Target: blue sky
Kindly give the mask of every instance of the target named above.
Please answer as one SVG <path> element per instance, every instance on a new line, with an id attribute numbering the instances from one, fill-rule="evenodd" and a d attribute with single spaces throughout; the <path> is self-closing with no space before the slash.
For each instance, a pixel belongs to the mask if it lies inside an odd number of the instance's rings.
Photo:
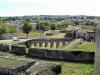
<path id="1" fill-rule="evenodd" d="M 16 16 L 31 15 L 87 15 L 100 16 L 100 1 L 98 0 L 1 0 L 0 3 L 0 16 Z"/>

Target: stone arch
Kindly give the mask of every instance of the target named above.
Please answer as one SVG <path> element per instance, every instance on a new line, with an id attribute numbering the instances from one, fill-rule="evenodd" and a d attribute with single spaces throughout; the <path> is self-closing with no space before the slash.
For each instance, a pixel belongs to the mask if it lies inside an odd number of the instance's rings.
<path id="1" fill-rule="evenodd" d="M 43 46 L 43 42 L 41 40 L 39 43 L 39 47 L 42 47 Z"/>
<path id="2" fill-rule="evenodd" d="M 45 48 L 45 42 L 42 42 L 42 46 L 40 47 Z"/>
<path id="3" fill-rule="evenodd" d="M 44 46 L 45 46 L 46 49 L 50 44 L 50 43 L 46 41 Z"/>
<path id="4" fill-rule="evenodd" d="M 55 40 L 53 43 L 53 48 L 56 48 L 57 46 L 57 42 Z"/>
<path id="5" fill-rule="evenodd" d="M 62 48 L 63 46 L 62 41 L 60 41 L 59 44 L 59 48 Z"/>

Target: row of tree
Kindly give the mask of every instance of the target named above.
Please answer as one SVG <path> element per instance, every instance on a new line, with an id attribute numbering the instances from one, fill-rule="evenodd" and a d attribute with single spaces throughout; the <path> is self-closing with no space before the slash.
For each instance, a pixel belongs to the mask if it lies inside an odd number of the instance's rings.
<path id="1" fill-rule="evenodd" d="M 11 33 L 15 33 L 17 30 L 16 25 L 10 26 L 8 26 L 5 22 L 1 21 L 0 22 L 0 32 L 1 34 L 8 33 L 8 32 Z"/>
<path id="2" fill-rule="evenodd" d="M 43 21 L 41 22 L 37 22 L 37 24 L 35 28 L 37 31 L 41 31 L 52 30 L 59 30 L 64 29 L 68 27 L 68 25 L 69 25 L 72 23 L 65 21 L 63 21 L 52 23 L 45 21 L 47 22 Z M 5 22 L 1 21 L 0 22 L 0 34 L 3 34 L 8 32 L 11 33 L 15 33 L 17 30 L 16 25 L 10 26 L 8 26 Z M 23 23 L 22 31 L 27 34 L 27 38 L 30 31 L 31 32 L 34 28 L 32 27 L 35 26 L 31 24 L 33 23 L 29 20 L 25 20 Z M 91 26 L 96 24 L 93 22 L 88 21 L 88 22 L 85 23 L 85 25 L 89 26 L 90 25 Z M 80 24 L 79 21 L 76 21 L 72 24 L 76 25 L 79 25 Z"/>
<path id="3" fill-rule="evenodd" d="M 40 31 L 43 30 L 41 31 L 52 30 L 58 30 L 63 29 L 68 27 L 68 23 L 66 22 L 59 22 L 55 23 L 45 22 L 38 22 L 36 26 L 36 30 Z"/>

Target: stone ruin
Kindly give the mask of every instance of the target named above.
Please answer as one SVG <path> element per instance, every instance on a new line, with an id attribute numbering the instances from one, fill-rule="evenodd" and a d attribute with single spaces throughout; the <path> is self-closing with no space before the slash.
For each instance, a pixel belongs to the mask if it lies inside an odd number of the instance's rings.
<path id="1" fill-rule="evenodd" d="M 32 60 L 22 59 L 8 58 L 0 57 L 0 58 L 2 61 L 0 63 L 0 75 L 23 75 L 21 74 L 26 75 L 59 75 L 57 74 L 61 73 L 61 66 L 56 64 L 50 63 L 39 62 Z M 13 62 L 9 63 L 9 61 L 13 61 Z M 4 62 L 7 61 L 6 63 L 1 63 Z M 17 64 L 13 64 L 14 61 L 15 63 Z"/>
<path id="2" fill-rule="evenodd" d="M 25 74 L 28 75 L 59 75 L 57 74 L 61 73 L 61 66 L 60 65 L 56 65 L 48 63 L 40 62 L 38 62 L 36 63 L 27 70 L 26 70 Z"/>

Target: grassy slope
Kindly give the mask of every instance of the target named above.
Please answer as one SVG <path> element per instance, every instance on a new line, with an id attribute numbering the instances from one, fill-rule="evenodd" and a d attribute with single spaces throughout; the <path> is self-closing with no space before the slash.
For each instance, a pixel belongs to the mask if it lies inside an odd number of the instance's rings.
<path id="1" fill-rule="evenodd" d="M 86 42 L 86 41 L 81 44 L 80 45 L 80 41 L 81 40 L 77 39 L 72 41 L 62 49 L 67 50 L 72 50 L 85 51 L 95 51 L 96 46 L 94 42 Z"/>

